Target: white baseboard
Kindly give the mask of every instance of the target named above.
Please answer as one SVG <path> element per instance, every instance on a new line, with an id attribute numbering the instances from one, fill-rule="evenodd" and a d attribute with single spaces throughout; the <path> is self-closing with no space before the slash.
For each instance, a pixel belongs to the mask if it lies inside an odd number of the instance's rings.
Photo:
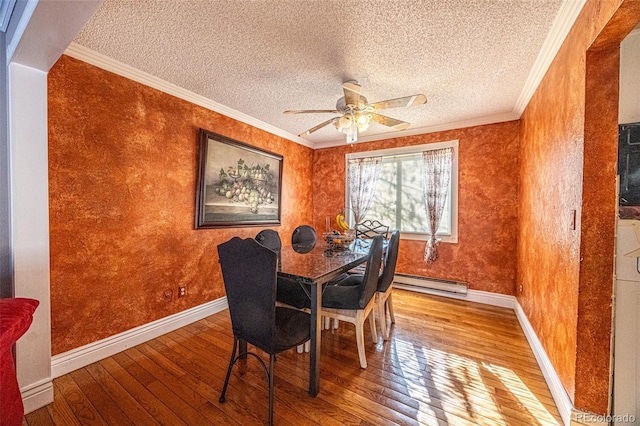
<path id="1" fill-rule="evenodd" d="M 559 377 L 528 319 L 524 311 L 516 299 L 514 311 L 523 330 L 540 368 L 554 400 L 564 424 L 568 426 L 571 422 L 572 414 L 575 410 L 571 401 Z"/>
<path id="2" fill-rule="evenodd" d="M 25 415 L 53 402 L 54 398 L 53 391 L 53 385 L 51 379 L 47 379 L 31 385 L 25 388 L 21 388 L 21 394 L 23 402 Z"/>
<path id="3" fill-rule="evenodd" d="M 212 301 L 149 323 L 83 346 L 52 357 L 51 362 L 52 378 L 56 378 L 75 370 L 120 352 L 128 348 L 145 342 L 228 308 L 226 296 Z"/>
<path id="4" fill-rule="evenodd" d="M 489 305 L 514 309 L 514 307 L 517 302 L 514 296 L 507 295 L 490 292 L 475 290 L 467 290 L 467 294 L 461 293 L 455 293 L 447 291 L 442 291 L 429 288 L 403 284 L 394 280 L 393 287 L 396 288 L 416 292 L 451 298 Z"/>

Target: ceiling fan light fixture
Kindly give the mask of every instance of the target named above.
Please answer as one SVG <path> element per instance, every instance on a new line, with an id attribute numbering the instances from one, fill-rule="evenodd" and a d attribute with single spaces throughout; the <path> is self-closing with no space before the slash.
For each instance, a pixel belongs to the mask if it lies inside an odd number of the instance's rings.
<path id="1" fill-rule="evenodd" d="M 349 144 L 357 142 L 358 134 L 367 130 L 370 124 L 372 114 L 348 112 L 346 113 L 338 119 L 334 121 L 334 127 L 341 132 L 346 135 L 346 142 Z"/>
<path id="2" fill-rule="evenodd" d="M 353 122 L 353 121 L 350 115 L 345 114 L 341 117 L 334 123 L 336 128 L 340 131 L 344 133 L 352 126 Z"/>
<path id="3" fill-rule="evenodd" d="M 288 110 L 283 113 L 290 114 L 317 113 L 338 113 L 342 116 L 332 118 L 301 133 L 299 137 L 304 137 L 332 123 L 336 129 L 347 136 L 345 141 L 349 144 L 357 142 L 358 134 L 368 130 L 371 121 L 396 130 L 403 130 L 409 127 L 410 123 L 387 116 L 379 114 L 379 110 L 420 105 L 426 103 L 426 95 L 419 94 L 381 101 L 369 104 L 366 98 L 360 94 L 360 86 L 354 79 L 343 83 L 343 90 L 344 96 L 338 99 L 335 110 Z"/>
<path id="4" fill-rule="evenodd" d="M 371 119 L 371 114 L 359 113 L 357 115 L 356 113 L 356 118 L 355 122 L 358 128 L 359 132 L 363 132 L 367 130 L 369 127 Z"/>

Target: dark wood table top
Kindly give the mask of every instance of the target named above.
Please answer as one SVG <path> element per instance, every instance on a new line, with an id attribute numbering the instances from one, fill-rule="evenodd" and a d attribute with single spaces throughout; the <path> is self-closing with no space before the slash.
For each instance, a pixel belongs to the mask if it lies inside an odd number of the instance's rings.
<path id="1" fill-rule="evenodd" d="M 317 245 L 312 248 L 302 249 L 291 246 L 282 247 L 280 254 L 280 262 L 279 275 L 305 282 L 321 284 L 327 282 L 343 273 L 364 262 L 368 254 L 367 250 L 359 250 L 339 252 L 331 252 L 321 245 Z"/>

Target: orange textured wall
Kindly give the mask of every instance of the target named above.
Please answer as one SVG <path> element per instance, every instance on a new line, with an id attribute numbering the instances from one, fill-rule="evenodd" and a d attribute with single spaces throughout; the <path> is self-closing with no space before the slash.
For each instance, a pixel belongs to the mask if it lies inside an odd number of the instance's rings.
<path id="1" fill-rule="evenodd" d="M 588 0 L 559 52 L 521 118 L 520 157 L 520 183 L 518 253 L 518 281 L 525 289 L 518 299 L 576 408 L 601 414 L 608 412 L 609 388 L 609 370 L 615 213 L 615 185 L 617 142 L 618 41 L 606 55 L 587 55 L 587 51 L 598 36 L 612 31 L 608 23 L 620 5 L 619 1 Z M 631 30 L 639 15 L 627 14 L 626 31 Z M 576 212 L 576 229 L 571 229 L 572 211 Z"/>
<path id="2" fill-rule="evenodd" d="M 49 151 L 52 353 L 57 354 L 210 301 L 225 295 L 215 246 L 233 236 L 252 237 L 262 228 L 194 230 L 194 217 L 198 129 L 203 128 L 284 155 L 282 226 L 276 227 L 286 244 L 295 225 L 312 222 L 312 179 L 299 179 L 312 169 L 312 150 L 297 144 L 69 57 L 63 56 L 49 73 Z M 177 299 L 177 287 L 187 285 L 187 297 Z M 163 301 L 164 290 L 173 290 L 173 301 Z"/>
<path id="3" fill-rule="evenodd" d="M 470 289 L 487 291 L 511 295 L 515 295 L 518 176 L 518 144 L 519 122 L 509 122 L 366 143 L 360 143 L 318 150 L 314 151 L 314 223 L 317 229 L 325 229 L 326 216 L 330 216 L 335 227 L 335 215 L 345 204 L 345 155 L 349 153 L 445 141 L 459 139 L 459 239 L 457 244 L 441 243 L 439 250 L 439 259 L 430 265 L 423 261 L 425 242 L 401 240 L 397 272 L 468 282 Z"/>

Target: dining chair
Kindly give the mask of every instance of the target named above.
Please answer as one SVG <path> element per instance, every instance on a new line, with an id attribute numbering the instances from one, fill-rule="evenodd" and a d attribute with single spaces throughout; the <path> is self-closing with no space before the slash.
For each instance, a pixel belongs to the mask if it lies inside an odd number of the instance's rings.
<path id="1" fill-rule="evenodd" d="M 281 277 L 277 278 L 277 292 L 276 301 L 279 306 L 296 308 L 297 309 L 303 309 L 311 307 L 309 298 L 299 284 L 294 280 Z M 256 235 L 255 240 L 264 246 L 278 253 L 280 252 L 282 245 L 281 240 L 277 231 L 266 229 L 261 231 Z"/>
<path id="2" fill-rule="evenodd" d="M 256 234 L 255 240 L 264 246 L 276 252 L 280 251 L 282 244 L 280 237 L 277 231 L 269 229 L 265 229 Z"/>
<path id="3" fill-rule="evenodd" d="M 377 220 L 365 220 L 354 225 L 355 231 L 355 241 L 358 246 L 366 248 L 370 245 L 373 237 L 380 235 L 386 240 L 388 238 L 389 226 L 383 224 Z M 367 264 L 363 264 L 356 267 L 347 272 L 350 274 L 363 274 Z"/>
<path id="4" fill-rule="evenodd" d="M 378 280 L 376 296 L 376 303 L 378 310 L 378 316 L 383 339 L 388 341 L 389 337 L 389 331 L 386 325 L 386 311 L 388 307 L 391 324 L 395 323 L 392 299 L 392 285 L 395 273 L 399 249 L 400 231 L 393 229 L 387 248 L 383 264 L 383 271 Z"/>
<path id="5" fill-rule="evenodd" d="M 315 229 L 311 226 L 307 225 L 300 225 L 293 230 L 291 241 L 292 245 L 304 245 L 315 246 L 317 239 L 317 233 Z"/>
<path id="6" fill-rule="evenodd" d="M 365 220 L 355 225 L 356 238 L 365 239 L 365 240 L 370 239 L 378 235 L 382 235 L 386 239 L 388 238 L 389 226 L 384 224 L 377 220 Z"/>
<path id="7" fill-rule="evenodd" d="M 383 236 L 375 236 L 372 241 L 367 260 L 367 266 L 363 275 L 352 275 L 332 286 L 328 286 L 324 292 L 322 302 L 321 315 L 354 324 L 356 329 L 356 340 L 361 368 L 366 368 L 367 364 L 364 345 L 364 322 L 369 317 L 372 340 L 377 343 L 377 338 L 374 309 L 375 305 L 375 296 L 380 268 L 382 262 Z"/>
<path id="8" fill-rule="evenodd" d="M 237 361 L 251 355 L 259 361 L 267 375 L 269 399 L 268 410 L 268 424 L 273 425 L 274 385 L 274 363 L 276 354 L 299 345 L 310 339 L 310 316 L 306 312 L 276 306 L 277 254 L 253 239 L 242 239 L 236 237 L 218 246 L 218 252 L 231 320 L 234 339 L 233 348 L 219 402 L 225 402 L 225 396 L 233 366 Z M 269 354 L 269 366 L 255 353 L 246 350 L 246 342 Z"/>

